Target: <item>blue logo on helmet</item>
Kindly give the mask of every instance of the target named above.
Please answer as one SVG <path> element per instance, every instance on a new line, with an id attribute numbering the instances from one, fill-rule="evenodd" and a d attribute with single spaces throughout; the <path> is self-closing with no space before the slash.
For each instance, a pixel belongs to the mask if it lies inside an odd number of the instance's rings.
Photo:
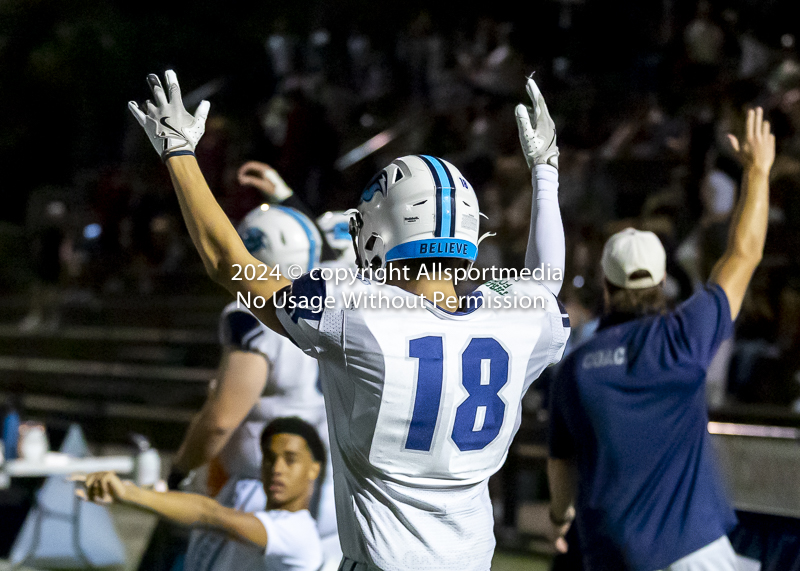
<path id="1" fill-rule="evenodd" d="M 336 240 L 350 240 L 351 238 L 349 231 L 349 222 L 340 222 L 335 225 L 332 230 L 333 234 L 333 238 Z"/>
<path id="2" fill-rule="evenodd" d="M 241 236 L 243 242 L 247 250 L 252 254 L 264 247 L 266 247 L 267 238 L 264 232 L 258 228 L 254 227 L 250 227 L 245 230 L 244 235 Z"/>
<path id="3" fill-rule="evenodd" d="M 373 197 L 376 192 L 381 192 L 385 197 L 387 193 L 387 175 L 385 170 L 382 170 L 381 172 L 375 175 L 367 185 L 361 196 L 361 202 L 369 202 Z"/>

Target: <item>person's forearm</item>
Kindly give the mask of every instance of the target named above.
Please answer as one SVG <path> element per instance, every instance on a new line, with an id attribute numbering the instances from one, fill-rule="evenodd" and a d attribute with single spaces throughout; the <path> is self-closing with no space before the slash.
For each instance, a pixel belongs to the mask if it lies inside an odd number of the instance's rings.
<path id="1" fill-rule="evenodd" d="M 203 410 L 193 420 L 173 463 L 174 468 L 185 474 L 207 463 L 217 457 L 229 440 L 236 427 L 223 427 L 213 422 Z"/>
<path id="2" fill-rule="evenodd" d="M 238 539 L 249 542 L 262 549 L 267 546 L 268 537 L 263 524 L 253 514 L 245 513 L 221 505 L 213 499 L 197 494 L 178 492 L 155 492 L 139 488 L 132 484 L 127 484 L 123 497 L 118 498 L 122 502 L 151 512 L 181 525 L 202 527 L 222 531 Z"/>
<path id="3" fill-rule="evenodd" d="M 709 278 L 710 282 L 719 284 L 725 292 L 728 299 L 732 320 L 737 318 L 751 277 L 762 258 L 768 223 L 769 204 L 768 199 L 768 174 L 762 169 L 751 167 L 744 172 L 741 195 L 738 201 L 730 224 L 728 242 L 726 251 L 714 267 Z"/>
<path id="4" fill-rule="evenodd" d="M 754 268 L 762 258 L 768 224 L 769 207 L 768 172 L 754 166 L 749 166 L 745 171 L 743 175 L 741 195 L 732 217 L 728 241 L 728 250 L 740 256 L 752 259 Z"/>
<path id="5" fill-rule="evenodd" d="M 217 202 L 207 184 L 194 156 L 186 155 L 169 158 L 166 162 L 187 228 L 194 244 L 200 254 L 207 272 L 217 282 L 229 289 L 232 287 L 231 278 L 234 274 L 233 264 L 250 258 L 247 251 L 231 223 Z"/>
<path id="6" fill-rule="evenodd" d="M 558 200 L 558 170 L 550 165 L 536 165 L 532 172 L 533 195 L 532 200 L 530 229 L 525 261 L 526 268 L 533 270 L 538 267 L 542 267 L 546 272 L 549 268 L 551 272 L 557 268 L 561 271 L 562 278 L 565 262 L 565 241 L 564 232 Z M 545 283 L 553 293 L 558 294 L 562 286 L 563 280 L 546 280 Z"/>
<path id="7" fill-rule="evenodd" d="M 179 524 L 187 526 L 195 526 L 214 527 L 215 523 L 214 513 L 219 504 L 211 498 L 197 494 L 178 492 L 159 492 L 143 489 L 128 483 L 126 487 L 125 497 L 121 498 L 124 503 L 149 511 Z"/>
<path id="8" fill-rule="evenodd" d="M 574 461 L 570 460 L 549 458 L 547 466 L 548 474 L 548 480 L 551 498 L 550 503 L 550 509 L 553 517 L 559 520 L 563 520 L 567 513 L 568 509 L 574 505 L 577 488 L 577 470 Z"/>
<path id="9" fill-rule="evenodd" d="M 748 111 L 745 132 L 745 139 L 741 141 L 732 135 L 728 135 L 732 150 L 745 167 L 740 196 L 731 220 L 726 251 L 714 267 L 708 281 L 720 286 L 726 295 L 732 319 L 737 319 L 751 277 L 762 258 L 769 217 L 769 172 L 775 159 L 775 137 L 771 130 L 769 122 L 763 120 L 763 109 L 759 107 Z"/>

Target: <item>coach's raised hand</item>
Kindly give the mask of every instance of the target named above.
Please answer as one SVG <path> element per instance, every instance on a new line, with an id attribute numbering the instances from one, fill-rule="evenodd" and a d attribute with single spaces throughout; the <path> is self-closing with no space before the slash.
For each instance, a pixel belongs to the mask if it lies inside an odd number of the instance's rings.
<path id="1" fill-rule="evenodd" d="M 768 175 L 775 158 L 775 137 L 771 130 L 770 123 L 764 119 L 764 113 L 761 107 L 748 110 L 745 135 L 742 143 L 732 134 L 728 134 L 728 138 L 738 159 L 746 170 L 754 169 L 761 174 Z"/>
<path id="2" fill-rule="evenodd" d="M 128 103 L 129 109 L 148 135 L 152 144 L 163 160 L 173 156 L 193 154 L 196 146 L 203 134 L 210 106 L 209 101 L 201 101 L 194 116 L 187 111 L 183 105 L 180 88 L 175 72 L 169 69 L 165 74 L 168 88 L 168 97 L 165 92 L 157 75 L 151 74 L 146 78 L 155 102 L 148 100 L 142 107 L 134 101 Z"/>
<path id="3" fill-rule="evenodd" d="M 771 133 L 770 123 L 764 119 L 764 113 L 761 106 L 748 111 L 744 137 L 741 141 L 733 135 L 728 135 L 731 146 L 744 167 L 740 195 L 731 220 L 726 251 L 714 267 L 709 280 L 720 285 L 726 294 L 733 319 L 737 317 L 752 275 L 762 259 L 769 218 L 769 173 L 775 158 L 775 136 Z"/>

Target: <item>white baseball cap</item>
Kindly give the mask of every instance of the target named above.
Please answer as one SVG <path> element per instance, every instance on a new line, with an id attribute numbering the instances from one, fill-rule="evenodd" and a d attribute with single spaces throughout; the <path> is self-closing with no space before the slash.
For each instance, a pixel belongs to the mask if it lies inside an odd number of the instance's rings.
<path id="1" fill-rule="evenodd" d="M 632 228 L 628 228 L 611 236 L 606 243 L 603 251 L 601 265 L 606 278 L 610 283 L 618 287 L 630 289 L 641 289 L 657 286 L 666 276 L 666 254 L 663 246 L 659 239 L 653 232 L 636 230 Z M 631 280 L 631 275 L 638 271 L 647 271 L 650 275 Z"/>

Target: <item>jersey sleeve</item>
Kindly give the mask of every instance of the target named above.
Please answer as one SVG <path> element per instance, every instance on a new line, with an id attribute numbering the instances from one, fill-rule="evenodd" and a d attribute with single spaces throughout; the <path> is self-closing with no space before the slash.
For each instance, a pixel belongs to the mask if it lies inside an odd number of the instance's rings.
<path id="1" fill-rule="evenodd" d="M 267 536 L 267 544 L 264 555 L 272 557 L 289 559 L 297 563 L 302 559 L 306 559 L 305 563 L 312 565 L 322 563 L 322 557 L 318 534 L 313 520 L 308 513 L 299 512 L 274 519 L 269 512 L 261 512 L 254 513 L 266 530 Z M 315 535 L 318 541 L 313 541 Z"/>
<path id="2" fill-rule="evenodd" d="M 301 349 L 312 356 L 316 356 L 332 346 L 340 346 L 343 330 L 343 309 L 336 298 L 337 286 L 333 279 L 325 280 L 320 269 L 316 269 L 298 278 L 277 295 L 276 313 L 290 339 Z"/>
<path id="3" fill-rule="evenodd" d="M 269 360 L 277 351 L 278 335 L 270 330 L 265 326 L 244 307 L 240 307 L 234 302 L 226 307 L 220 318 L 219 325 L 219 340 L 221 345 L 235 350 L 260 353 Z"/>
<path id="4" fill-rule="evenodd" d="M 571 331 L 571 326 L 569 316 L 565 307 L 558 299 L 556 295 L 548 290 L 556 304 L 551 313 L 551 327 L 553 331 L 552 341 L 550 353 L 551 358 L 550 365 L 554 365 L 560 362 L 564 355 L 567 344 Z"/>
<path id="5" fill-rule="evenodd" d="M 709 284 L 697 292 L 666 317 L 665 324 L 671 352 L 707 369 L 722 342 L 733 334 L 733 325 L 729 304 L 726 294 L 718 284 Z"/>
<path id="6" fill-rule="evenodd" d="M 550 336 L 546 359 L 546 366 L 554 365 L 562 359 L 571 330 L 569 317 L 565 308 L 554 293 L 542 282 L 527 279 L 509 280 L 510 286 L 507 293 L 516 297 L 520 307 L 528 307 L 527 311 L 544 313 L 549 324 Z M 528 302 L 522 305 L 522 298 L 527 298 Z M 497 296 L 498 290 L 494 290 L 490 293 Z"/>

